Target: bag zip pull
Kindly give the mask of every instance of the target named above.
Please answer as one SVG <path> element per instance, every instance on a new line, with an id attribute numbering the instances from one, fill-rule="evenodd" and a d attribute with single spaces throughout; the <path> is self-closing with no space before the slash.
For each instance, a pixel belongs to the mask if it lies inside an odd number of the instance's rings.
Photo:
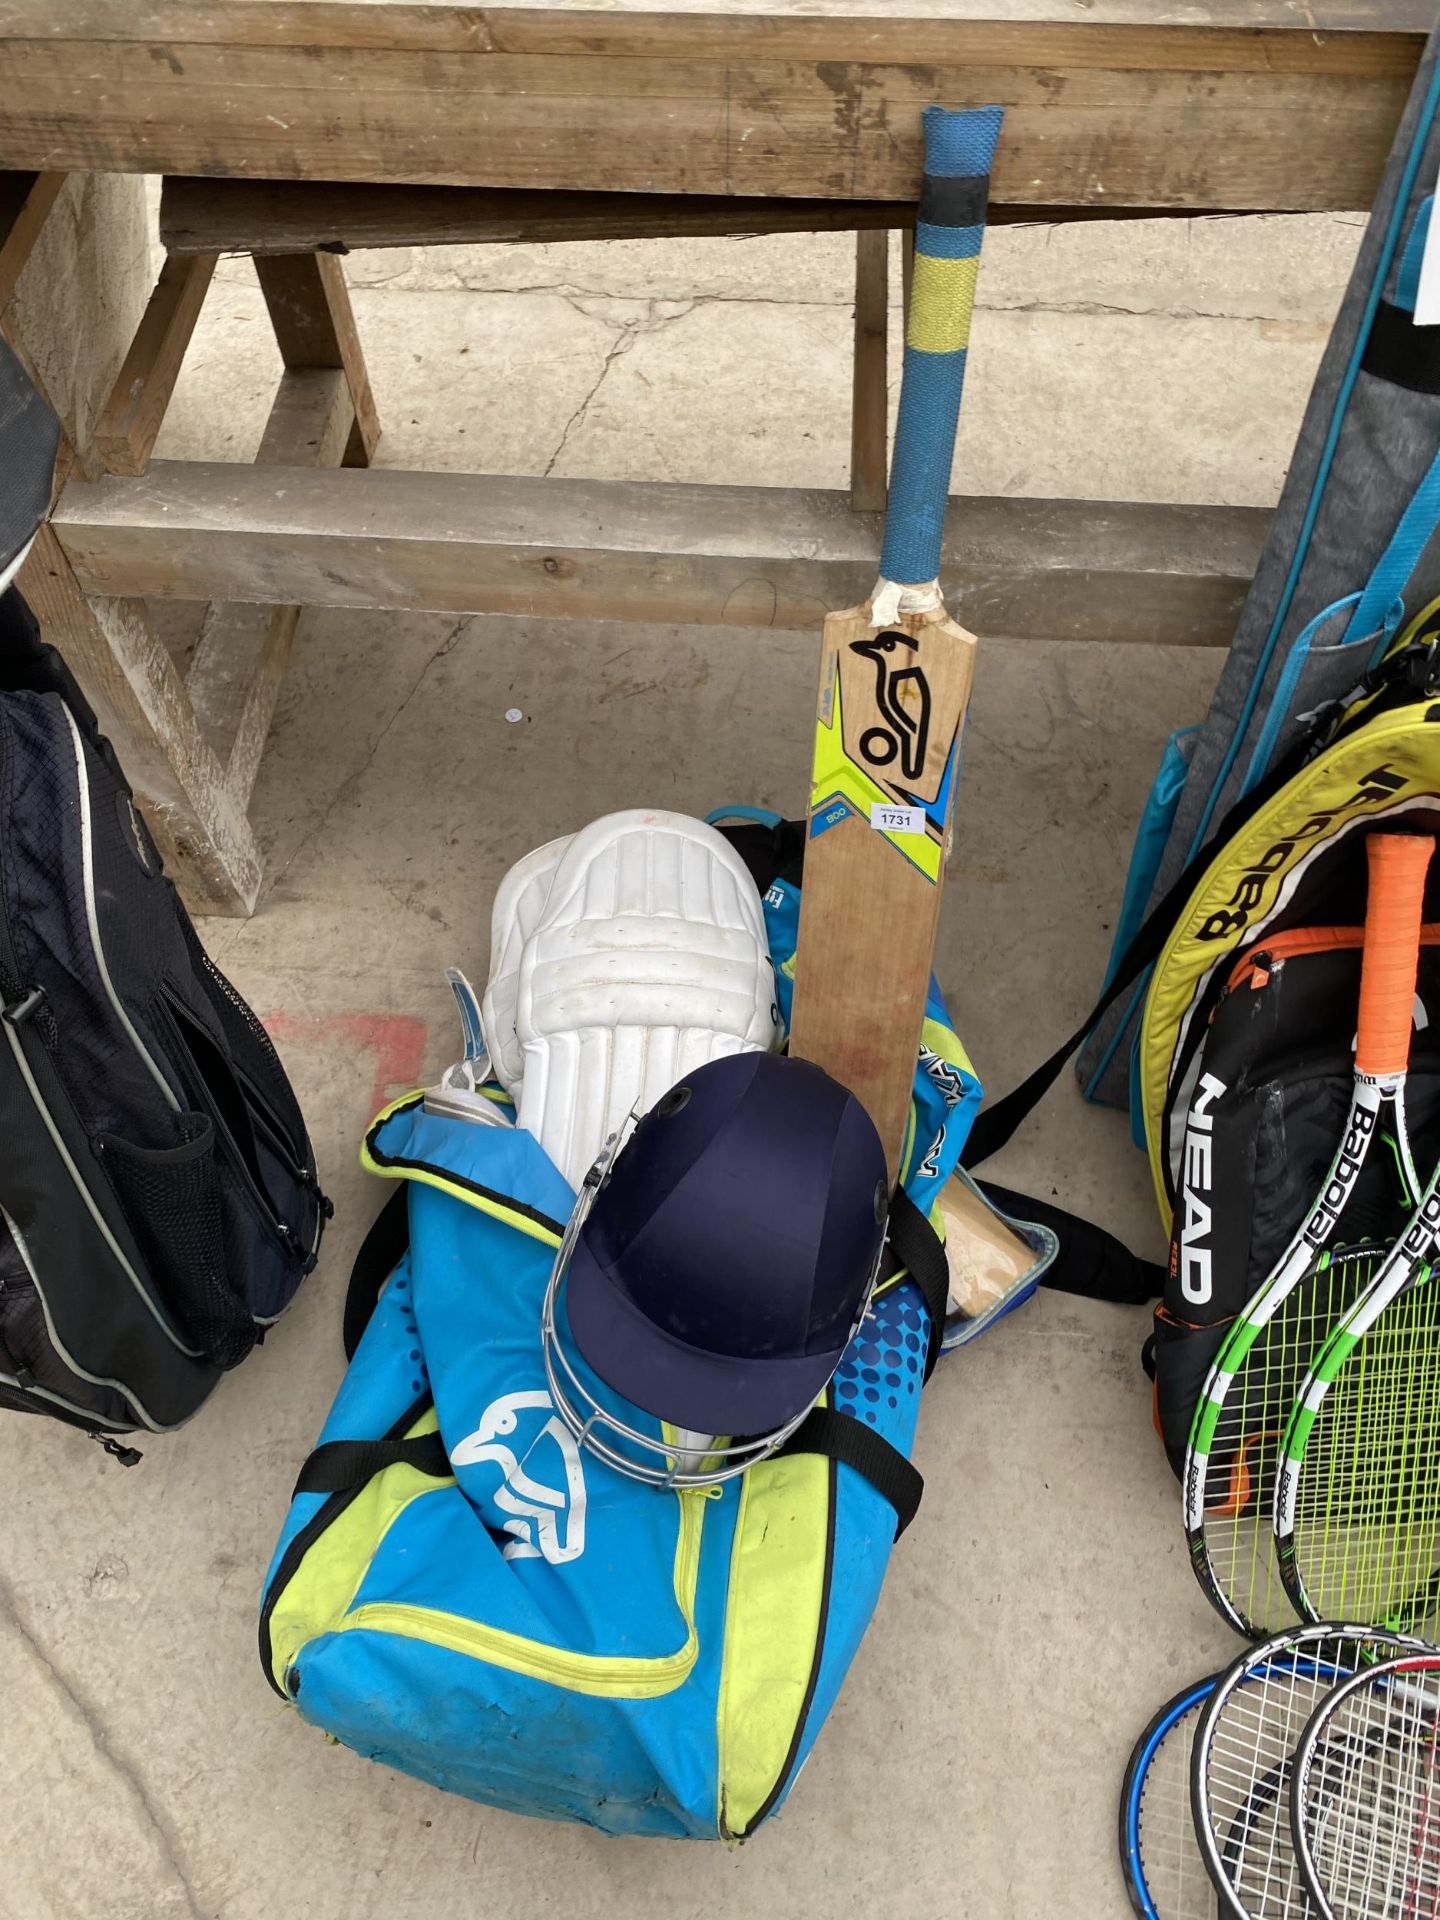
<path id="1" fill-rule="evenodd" d="M 96 1430 L 87 1430 L 88 1436 L 123 1467 L 132 1467 L 140 1463 L 143 1457 L 142 1453 L 134 1448 L 122 1445 L 112 1436 L 104 1434 Z"/>
<path id="2" fill-rule="evenodd" d="M 23 1025 L 39 1010 L 46 1000 L 45 990 L 38 985 L 22 991 L 14 1000 L 0 1009 L 0 1017 L 13 1026 Z"/>

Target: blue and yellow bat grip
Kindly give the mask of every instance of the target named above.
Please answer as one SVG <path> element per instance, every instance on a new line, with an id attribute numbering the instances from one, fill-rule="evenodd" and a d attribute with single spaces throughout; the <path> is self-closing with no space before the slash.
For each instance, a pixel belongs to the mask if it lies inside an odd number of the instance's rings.
<path id="1" fill-rule="evenodd" d="M 979 259 L 985 226 L 990 171 L 1004 111 L 999 105 L 956 111 L 930 106 L 923 113 L 925 160 L 918 215 L 914 269 L 881 569 L 884 579 L 914 586 L 937 578 Z"/>

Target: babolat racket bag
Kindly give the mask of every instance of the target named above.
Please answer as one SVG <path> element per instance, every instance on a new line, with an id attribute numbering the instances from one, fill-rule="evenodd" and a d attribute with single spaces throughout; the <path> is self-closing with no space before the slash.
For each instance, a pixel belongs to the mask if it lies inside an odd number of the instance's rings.
<path id="1" fill-rule="evenodd" d="M 139 1457 L 107 1437 L 140 1428 L 163 1432 L 184 1423 L 284 1310 L 314 1261 L 327 1206 L 317 1186 L 314 1156 L 295 1097 L 269 1039 L 249 1007 L 204 952 L 88 705 L 14 590 L 0 599 L 0 1151 L 0 1407 L 51 1416 L 92 1434 L 127 1463 Z"/>
<path id="2" fill-rule="evenodd" d="M 1136 1057 L 1135 1108 L 1171 1253 L 1146 1360 L 1155 1380 L 1156 1425 L 1178 1473 L 1202 1384 L 1232 1321 L 1266 1278 L 1315 1197 L 1343 1130 L 1353 1078 L 1361 937 L 1367 894 L 1365 837 L 1378 830 L 1440 832 L 1440 599 L 1407 616 L 1400 601 L 1367 651 L 1350 694 L 1319 709 L 1280 764 L 1229 812 L 1212 841 L 1151 915 L 1115 970 L 1098 1014 L 1146 976 Z M 1440 1003 L 1440 873 L 1429 878 L 1408 1102 L 1418 1163 L 1432 1165 L 1440 1149 Z M 964 1152 L 975 1165 L 1007 1140 L 1079 1042 L 1079 1032 L 1017 1090 L 979 1118 Z M 1346 1220 L 1392 1239 L 1406 1220 L 1392 1155 L 1371 1155 Z"/>
<path id="3" fill-rule="evenodd" d="M 839 1689 L 879 1597 L 892 1546 L 919 1503 L 921 1479 L 909 1461 L 922 1388 L 939 1351 L 948 1271 L 928 1214 L 954 1165 L 979 1089 L 939 1002 L 932 1001 L 903 1183 L 887 1224 L 884 1151 L 860 1105 L 815 1066 L 782 1057 L 781 992 L 759 891 L 732 844 L 705 822 L 641 810 L 611 816 L 526 857 L 497 892 L 484 998 L 452 971 L 467 1052 L 436 1086 L 386 1109 L 366 1136 L 363 1164 L 399 1186 L 358 1259 L 345 1322 L 351 1365 L 295 1495 L 263 1592 L 259 1651 L 268 1680 L 308 1723 L 378 1761 L 484 1803 L 622 1833 L 742 1840 L 785 1800 Z"/>

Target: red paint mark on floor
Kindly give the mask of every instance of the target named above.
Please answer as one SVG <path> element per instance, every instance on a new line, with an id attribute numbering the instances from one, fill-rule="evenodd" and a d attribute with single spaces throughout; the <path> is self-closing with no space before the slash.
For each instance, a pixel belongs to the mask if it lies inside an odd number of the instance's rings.
<path id="1" fill-rule="evenodd" d="M 368 1112 L 373 1116 L 390 1099 L 421 1084 L 428 1033 L 426 1022 L 418 1016 L 396 1013 L 299 1014 L 280 1012 L 267 1015 L 262 1023 L 279 1047 L 294 1045 L 346 1050 L 354 1054 L 369 1053 L 375 1069 Z"/>

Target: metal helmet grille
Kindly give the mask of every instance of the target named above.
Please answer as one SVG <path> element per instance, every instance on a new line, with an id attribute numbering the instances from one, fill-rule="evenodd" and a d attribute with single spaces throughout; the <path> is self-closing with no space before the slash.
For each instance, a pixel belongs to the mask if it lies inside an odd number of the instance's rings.
<path id="1" fill-rule="evenodd" d="M 626 1413 L 614 1411 L 599 1400 L 566 1349 L 569 1335 L 563 1324 L 562 1293 L 569 1264 L 585 1223 L 635 1122 L 634 1115 L 619 1135 L 611 1137 L 583 1183 L 550 1272 L 541 1310 L 541 1350 L 549 1393 L 559 1417 L 577 1443 L 605 1465 L 631 1479 L 662 1488 L 686 1489 L 718 1486 L 779 1453 L 798 1430 L 824 1391 L 786 1422 L 759 1435 L 739 1437 L 706 1434 L 675 1427 L 626 1404 Z M 869 1310 L 883 1251 L 882 1243 L 852 1333 L 857 1332 Z M 651 1431 L 638 1423 L 653 1419 Z"/>

